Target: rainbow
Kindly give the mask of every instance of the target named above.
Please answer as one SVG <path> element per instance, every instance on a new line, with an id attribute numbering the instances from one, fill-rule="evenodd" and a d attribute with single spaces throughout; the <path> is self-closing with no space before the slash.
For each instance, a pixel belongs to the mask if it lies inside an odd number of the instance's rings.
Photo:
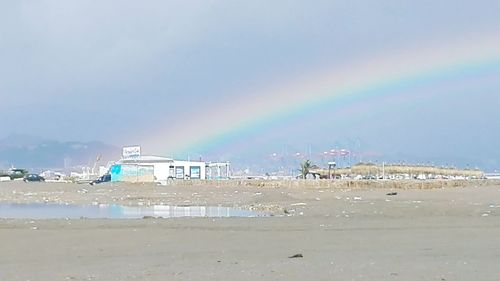
<path id="1" fill-rule="evenodd" d="M 447 45 L 435 46 L 424 49 L 404 49 L 392 55 L 375 58 L 363 58 L 357 63 L 336 67 L 332 70 L 326 69 L 307 71 L 313 75 L 305 77 L 294 77 L 286 83 L 242 95 L 227 103 L 207 106 L 207 112 L 201 112 L 182 126 L 170 129 L 168 133 L 153 136 L 148 144 L 160 148 L 169 155 L 184 156 L 189 153 L 198 154 L 226 146 L 242 138 L 249 137 L 279 125 L 294 121 L 316 112 L 335 109 L 339 110 L 381 99 L 397 98 L 410 91 L 441 84 L 452 83 L 498 73 L 500 72 L 500 38 L 498 34 L 478 38 L 467 38 L 462 41 L 450 41 Z"/>

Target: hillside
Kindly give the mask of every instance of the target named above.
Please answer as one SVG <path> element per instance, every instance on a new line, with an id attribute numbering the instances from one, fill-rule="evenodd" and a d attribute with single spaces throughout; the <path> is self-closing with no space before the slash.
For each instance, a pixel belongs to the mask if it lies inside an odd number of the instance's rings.
<path id="1" fill-rule="evenodd" d="M 73 166 L 86 165 L 92 165 L 97 156 L 101 156 L 102 161 L 115 160 L 119 158 L 120 154 L 120 148 L 97 141 L 88 142 L 68 141 L 64 142 L 44 139 L 36 136 L 22 135 L 12 135 L 0 140 L 0 168 L 4 169 L 12 166 L 32 169 L 53 168 L 68 168 Z"/>

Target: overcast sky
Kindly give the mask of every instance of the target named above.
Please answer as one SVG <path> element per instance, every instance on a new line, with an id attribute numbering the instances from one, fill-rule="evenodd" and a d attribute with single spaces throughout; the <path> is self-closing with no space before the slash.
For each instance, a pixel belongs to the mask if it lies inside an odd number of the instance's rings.
<path id="1" fill-rule="evenodd" d="M 466 1 L 454 0 L 300 1 L 0 1 L 0 138 L 15 133 L 36 135 L 57 140 L 98 140 L 117 145 L 150 143 L 151 136 L 163 136 L 168 143 L 168 134 L 159 134 L 155 131 L 167 131 L 171 123 L 188 122 L 187 127 L 207 127 L 203 120 L 183 119 L 186 114 L 210 115 L 220 103 L 226 105 L 251 92 L 258 98 L 259 90 L 288 83 L 291 77 L 305 76 L 318 70 L 380 57 L 406 49 L 418 50 L 467 38 L 477 38 L 500 31 L 500 0 Z M 380 101 L 359 110 L 348 111 L 342 115 L 326 110 L 311 113 L 289 123 L 284 122 L 234 141 L 231 145 L 246 151 L 235 150 L 226 156 L 240 159 L 268 154 L 287 146 L 302 152 L 310 146 L 319 151 L 335 146 L 351 146 L 355 139 L 367 149 L 394 158 L 410 155 L 430 158 L 434 161 L 459 161 L 491 167 L 499 165 L 500 149 L 496 143 L 500 136 L 500 124 L 497 111 L 500 104 L 500 75 L 498 71 L 472 76 L 463 85 L 458 82 L 437 84 L 435 88 L 414 89 L 398 94 L 414 97 L 402 102 Z M 144 149 L 153 153 L 174 154 L 157 143 Z M 222 157 L 221 147 L 208 151 L 195 151 L 216 157 Z M 320 120 L 329 126 L 310 126 L 310 120 Z M 257 136 L 263 133 L 269 135 L 264 141 Z"/>

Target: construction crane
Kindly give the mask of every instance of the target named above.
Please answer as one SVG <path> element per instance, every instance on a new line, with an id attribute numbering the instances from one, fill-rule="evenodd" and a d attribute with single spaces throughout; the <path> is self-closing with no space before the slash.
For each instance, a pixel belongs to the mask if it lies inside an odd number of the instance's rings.
<path id="1" fill-rule="evenodd" d="M 98 164 L 101 159 L 101 155 L 99 155 L 96 157 L 96 161 L 95 161 L 91 171 L 92 175 L 96 175 L 95 170 Z"/>

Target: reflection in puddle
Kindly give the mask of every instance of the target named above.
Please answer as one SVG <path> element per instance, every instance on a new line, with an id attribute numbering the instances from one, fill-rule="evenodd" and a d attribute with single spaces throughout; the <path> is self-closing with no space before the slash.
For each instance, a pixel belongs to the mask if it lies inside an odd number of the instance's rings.
<path id="1" fill-rule="evenodd" d="M 0 203 L 0 218 L 23 219 L 75 219 L 82 218 L 105 219 L 135 219 L 147 217 L 160 217 L 165 218 L 188 217 L 211 217 L 215 218 L 230 217 L 260 217 L 267 216 L 267 214 L 236 208 L 217 206 L 173 206 L 159 205 L 144 207 L 135 207 L 119 205 L 109 205 L 105 204 L 97 205 L 71 205 L 49 204 L 12 204 Z"/>

